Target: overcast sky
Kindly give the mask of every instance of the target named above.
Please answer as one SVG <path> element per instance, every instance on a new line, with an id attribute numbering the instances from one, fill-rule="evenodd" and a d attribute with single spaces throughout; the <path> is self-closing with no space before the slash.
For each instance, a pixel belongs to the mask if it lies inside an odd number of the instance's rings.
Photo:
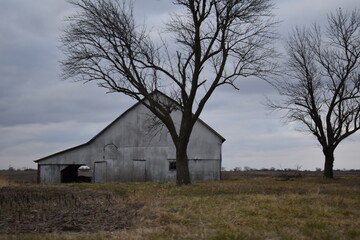
<path id="1" fill-rule="evenodd" d="M 36 168 L 34 160 L 79 144 L 85 143 L 124 111 L 136 102 L 120 94 L 106 94 L 106 91 L 93 85 L 61 80 L 59 61 L 63 58 L 59 47 L 59 36 L 64 25 L 64 18 L 75 11 L 65 0 L 0 0 L 0 169 L 6 169 L 10 166 L 17 168 L 27 167 Z M 314 137 L 295 130 L 299 128 L 294 124 L 284 124 L 279 114 L 270 114 L 262 103 L 268 98 L 276 97 L 275 91 L 264 81 L 256 79 L 239 79 L 240 92 L 227 87 L 219 89 L 213 96 L 200 117 L 226 139 L 223 148 L 223 165 L 227 170 L 236 167 L 269 168 L 295 168 L 300 165 L 304 169 L 323 168 L 324 157 Z M 277 19 L 281 20 L 278 30 L 284 39 L 294 25 L 309 25 L 315 21 L 321 23 L 325 21 L 328 13 L 340 7 L 344 10 L 360 9 L 360 0 L 275 0 L 276 8 L 275 12 Z M 170 0 L 137 0 L 135 12 L 142 22 L 150 23 L 155 26 L 160 26 L 167 19 L 169 11 L 177 10 L 172 5 Z M 360 133 L 356 133 L 349 139 L 343 142 L 335 152 L 335 169 L 360 169 Z"/>

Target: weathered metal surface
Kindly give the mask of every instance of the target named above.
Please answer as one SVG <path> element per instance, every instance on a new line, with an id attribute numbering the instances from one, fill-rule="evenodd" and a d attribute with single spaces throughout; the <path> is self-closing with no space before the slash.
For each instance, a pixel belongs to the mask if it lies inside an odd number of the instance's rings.
<path id="1" fill-rule="evenodd" d="M 170 161 L 175 159 L 175 148 L 170 136 L 165 127 L 157 131 L 149 131 L 148 121 L 150 112 L 146 107 L 141 104 L 137 104 L 127 111 L 87 143 L 71 149 L 60 152 L 36 161 L 39 165 L 41 183 L 57 183 L 61 182 L 61 170 L 70 165 L 86 165 L 90 167 L 93 173 L 93 182 L 153 181 L 167 181 L 175 179 L 175 171 L 169 170 Z M 195 125 L 189 142 L 188 153 L 190 173 L 193 180 L 220 180 L 221 158 L 221 147 L 224 139 L 202 121 L 198 121 Z M 177 120 L 181 115 L 175 112 L 172 117 Z"/>

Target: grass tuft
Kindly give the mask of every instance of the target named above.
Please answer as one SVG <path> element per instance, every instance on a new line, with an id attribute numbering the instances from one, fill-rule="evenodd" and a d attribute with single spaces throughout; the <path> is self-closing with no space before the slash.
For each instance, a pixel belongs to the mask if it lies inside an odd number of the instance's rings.
<path id="1" fill-rule="evenodd" d="M 0 175 L 0 187 L 8 186 L 9 185 L 9 181 L 3 176 Z"/>

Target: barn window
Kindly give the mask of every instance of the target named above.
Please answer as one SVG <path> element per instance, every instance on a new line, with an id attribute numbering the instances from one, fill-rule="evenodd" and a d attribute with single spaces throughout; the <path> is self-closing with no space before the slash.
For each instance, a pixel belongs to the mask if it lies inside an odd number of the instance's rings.
<path id="1" fill-rule="evenodd" d="M 169 171 L 175 171 L 176 169 L 176 161 L 169 161 Z"/>

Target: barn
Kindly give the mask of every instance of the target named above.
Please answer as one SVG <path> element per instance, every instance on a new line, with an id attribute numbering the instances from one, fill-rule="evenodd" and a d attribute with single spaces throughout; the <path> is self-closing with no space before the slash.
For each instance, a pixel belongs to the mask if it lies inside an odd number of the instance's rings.
<path id="1" fill-rule="evenodd" d="M 45 157 L 34 161 L 38 164 L 38 183 L 59 183 L 85 181 L 98 183 L 107 182 L 120 182 L 165 181 L 172 181 L 176 179 L 175 147 L 169 133 L 165 127 L 159 128 L 155 131 L 149 126 L 149 120 L 153 115 L 142 103 L 138 102 L 122 114 L 94 137 L 86 143 Z M 188 154 L 190 175 L 192 180 L 219 180 L 220 176 L 222 157 L 222 143 L 226 140 L 203 121 L 199 119 L 194 126 L 188 149 Z M 179 110 L 172 112 L 173 120 L 180 119 L 181 115 Z"/>

